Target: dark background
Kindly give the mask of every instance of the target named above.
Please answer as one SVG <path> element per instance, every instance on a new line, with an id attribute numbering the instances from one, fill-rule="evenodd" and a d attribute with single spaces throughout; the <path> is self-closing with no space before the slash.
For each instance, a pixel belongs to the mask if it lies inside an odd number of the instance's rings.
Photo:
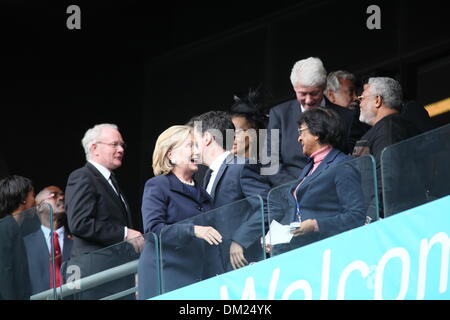
<path id="1" fill-rule="evenodd" d="M 86 130 L 96 123 L 117 123 L 128 146 L 123 167 L 117 170 L 118 177 L 135 213 L 136 223 L 140 224 L 140 205 L 144 182 L 152 176 L 151 157 L 156 139 L 163 130 L 172 125 L 185 123 L 191 116 L 213 109 L 227 110 L 233 103 L 233 94 L 261 84 L 273 94 L 269 104 L 275 104 L 293 97 L 289 76 L 295 61 L 311 56 L 321 57 L 328 72 L 344 68 L 361 77 L 371 74 L 394 77 L 401 81 L 406 98 L 426 104 L 450 97 L 448 75 L 450 71 L 450 31 L 447 10 L 441 1 L 266 1 L 157 2 L 153 1 L 33 1 L 10 0 L 2 2 L 0 9 L 0 130 L 1 138 L 0 158 L 7 165 L 9 173 L 22 175 L 32 179 L 37 190 L 52 184 L 64 187 L 69 173 L 84 164 L 85 160 L 80 141 Z M 67 8 L 71 3 L 81 7 L 81 30 L 70 30 L 66 28 Z M 373 3 L 381 7 L 381 30 L 368 30 L 366 8 Z M 448 114 L 433 119 L 440 125 L 450 122 Z"/>

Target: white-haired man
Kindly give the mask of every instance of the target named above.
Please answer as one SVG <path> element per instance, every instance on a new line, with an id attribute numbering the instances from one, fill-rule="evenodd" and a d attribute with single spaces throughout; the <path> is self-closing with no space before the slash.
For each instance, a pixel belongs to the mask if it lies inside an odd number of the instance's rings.
<path id="1" fill-rule="evenodd" d="M 378 195 L 380 206 L 379 210 L 380 217 L 384 218 L 383 195 L 382 189 L 390 190 L 391 186 L 389 183 L 384 186 L 380 171 L 381 165 L 381 154 L 384 148 L 388 146 L 414 136 L 420 133 L 419 129 L 411 122 L 404 117 L 400 112 L 403 97 L 401 85 L 394 79 L 387 77 L 371 77 L 364 86 L 363 94 L 358 97 L 361 111 L 360 116 L 360 121 L 367 124 L 371 127 L 356 144 L 353 151 L 353 156 L 373 155 L 376 161 Z M 401 190 L 395 190 L 394 194 L 398 195 L 398 199 L 406 199 Z M 391 171 L 391 177 L 395 174 Z M 418 184 L 414 186 L 421 188 Z M 407 192 L 411 195 L 411 190 Z"/>
<path id="2" fill-rule="evenodd" d="M 308 160 L 308 157 L 304 155 L 298 142 L 298 120 L 302 112 L 309 109 L 319 107 L 331 108 L 336 111 L 342 120 L 345 129 L 346 141 L 343 141 L 343 151 L 348 152 L 351 147 L 349 143 L 350 131 L 355 118 L 355 113 L 348 109 L 336 105 L 327 100 L 323 93 L 325 89 L 327 74 L 322 62 L 319 58 L 311 57 L 295 62 L 290 78 L 297 99 L 290 100 L 272 108 L 270 112 L 268 128 L 270 130 L 275 129 L 279 130 L 279 158 L 280 168 L 277 174 L 268 177 L 272 186 L 280 185 L 297 179 Z M 271 146 L 270 139 L 267 147 Z"/>
<path id="3" fill-rule="evenodd" d="M 129 206 L 119 186 L 113 172 L 122 165 L 125 149 L 125 145 L 117 126 L 113 124 L 99 124 L 88 130 L 85 134 L 82 143 L 86 156 L 87 162 L 85 166 L 74 171 L 69 176 L 66 188 L 65 205 L 69 227 L 74 237 L 74 245 L 72 251 L 72 257 L 92 252 L 121 242 L 125 240 L 131 243 L 136 251 L 142 251 L 144 241 L 140 232 L 132 228 L 132 219 Z M 105 267 L 110 267 L 106 261 L 99 261 L 95 262 L 90 261 L 91 266 L 83 273 L 87 275 Z M 101 288 L 104 294 L 114 294 L 115 288 Z M 102 298 L 95 294 L 84 296 L 90 299 Z"/>
<path id="4" fill-rule="evenodd" d="M 385 147 L 420 133 L 419 129 L 413 124 L 402 116 L 400 112 L 403 97 L 401 85 L 394 79 L 387 77 L 372 77 L 364 87 L 362 95 L 358 97 L 360 104 L 360 121 L 369 125 L 372 128 L 357 142 L 352 154 L 358 156 L 370 154 L 375 157 L 377 165 L 379 166 L 381 153 Z"/>
<path id="5" fill-rule="evenodd" d="M 327 83 L 326 88 L 324 93 L 329 101 L 335 104 L 346 108 L 355 109 L 357 105 L 353 102 L 357 101 L 356 89 L 355 86 L 356 78 L 353 74 L 347 71 L 343 70 L 337 70 L 339 71 L 330 72 L 327 77 Z"/>

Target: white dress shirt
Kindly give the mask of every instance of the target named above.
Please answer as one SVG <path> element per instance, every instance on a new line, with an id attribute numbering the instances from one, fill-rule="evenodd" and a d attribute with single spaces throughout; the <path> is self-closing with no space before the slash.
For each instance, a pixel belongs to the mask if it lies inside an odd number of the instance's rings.
<path id="1" fill-rule="evenodd" d="M 110 177 L 111 177 L 111 171 L 102 165 L 90 160 L 87 161 L 92 164 L 104 177 L 111 186 L 114 191 L 115 191 L 117 195 L 119 195 L 118 191 L 115 188 Z M 126 239 L 127 235 L 127 231 L 128 229 L 125 225 L 124 234 L 124 239 Z M 126 207 L 126 204 L 122 196 L 121 195 L 122 201 Z"/>
<path id="2" fill-rule="evenodd" d="M 110 177 L 111 177 L 111 171 L 102 165 L 90 160 L 87 160 L 95 167 L 96 167 L 108 182 L 116 193 L 117 195 L 118 193 L 118 192 L 115 188 Z"/>
<path id="3" fill-rule="evenodd" d="M 225 160 L 230 153 L 230 151 L 226 151 L 220 155 L 214 160 L 209 168 L 212 170 L 210 179 L 208 184 L 206 190 L 210 195 L 214 184 L 215 179 L 217 175 L 218 171 Z"/>
<path id="4" fill-rule="evenodd" d="M 53 237 L 49 228 L 43 225 L 41 225 L 41 229 L 44 235 L 49 253 L 50 255 L 51 253 L 51 242 L 53 239 Z M 65 232 L 64 225 L 56 230 L 53 230 L 57 233 L 58 237 L 58 240 L 61 251 L 61 256 L 63 252 L 64 242 L 64 236 Z"/>

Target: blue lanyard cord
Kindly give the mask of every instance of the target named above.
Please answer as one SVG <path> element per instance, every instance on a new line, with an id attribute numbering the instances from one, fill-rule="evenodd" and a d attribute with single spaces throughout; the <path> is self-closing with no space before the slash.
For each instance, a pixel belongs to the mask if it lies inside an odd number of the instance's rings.
<path id="1" fill-rule="evenodd" d="M 301 222 L 301 217 L 300 206 L 299 201 L 296 201 L 296 211 L 297 221 L 300 222 Z"/>
<path id="2" fill-rule="evenodd" d="M 303 182 L 304 179 L 300 181 L 300 182 L 295 188 L 292 194 L 292 195 L 295 200 L 296 206 L 296 210 L 294 218 L 293 217 L 293 221 L 296 221 L 301 222 L 301 217 L 300 204 L 297 198 L 296 193 L 296 192 L 299 187 Z M 295 216 L 296 216 L 297 219 L 295 219 Z"/>

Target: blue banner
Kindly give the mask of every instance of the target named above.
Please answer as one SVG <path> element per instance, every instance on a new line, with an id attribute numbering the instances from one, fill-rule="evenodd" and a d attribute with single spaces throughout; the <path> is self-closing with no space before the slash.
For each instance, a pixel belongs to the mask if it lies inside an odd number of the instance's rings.
<path id="1" fill-rule="evenodd" d="M 197 299 L 201 300 L 216 299 L 340 299 L 364 300 L 369 299 L 450 299 L 448 284 L 450 244 L 450 196 L 443 198 L 371 224 L 254 264 L 159 296 L 154 299 Z"/>

